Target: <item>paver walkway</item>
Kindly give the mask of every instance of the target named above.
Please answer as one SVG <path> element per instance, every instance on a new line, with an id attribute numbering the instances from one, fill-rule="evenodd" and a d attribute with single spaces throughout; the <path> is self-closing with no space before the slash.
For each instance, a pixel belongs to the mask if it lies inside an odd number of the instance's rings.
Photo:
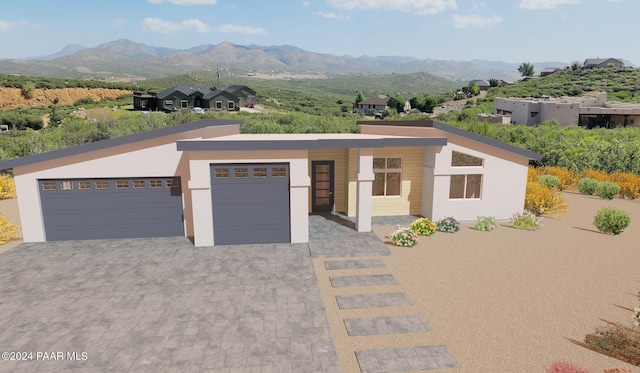
<path id="1" fill-rule="evenodd" d="M 307 245 L 257 245 L 196 248 L 185 238 L 106 240 L 25 244 L 0 255 L 0 351 L 87 352 L 85 361 L 0 361 L 0 372 L 50 372 L 63 371 L 102 372 L 339 372 L 337 358 Z"/>

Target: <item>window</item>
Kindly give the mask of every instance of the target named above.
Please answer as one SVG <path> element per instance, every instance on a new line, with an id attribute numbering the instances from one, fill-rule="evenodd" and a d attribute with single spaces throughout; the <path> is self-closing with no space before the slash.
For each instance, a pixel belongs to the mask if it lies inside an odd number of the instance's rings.
<path id="1" fill-rule="evenodd" d="M 161 188 L 162 186 L 162 180 L 150 180 L 149 183 L 150 188 Z"/>
<path id="2" fill-rule="evenodd" d="M 233 110 L 235 109 L 235 105 L 233 101 L 229 101 L 228 104 L 228 110 Z"/>
<path id="3" fill-rule="evenodd" d="M 262 167 L 258 168 L 253 168 L 253 177 L 256 178 L 265 178 L 267 175 L 267 170 L 265 167 Z"/>
<path id="4" fill-rule="evenodd" d="M 145 188 L 145 181 L 143 180 L 134 180 L 133 183 L 133 188 L 136 189 Z"/>
<path id="5" fill-rule="evenodd" d="M 450 192 L 449 199 L 480 199 L 481 195 L 482 174 L 470 174 L 466 175 L 451 175 Z"/>
<path id="6" fill-rule="evenodd" d="M 173 106 L 173 100 L 165 100 L 164 102 L 164 106 L 167 107 Z"/>
<path id="7" fill-rule="evenodd" d="M 214 171 L 214 178 L 219 179 L 223 179 L 229 178 L 229 169 L 227 168 L 215 168 Z"/>
<path id="8" fill-rule="evenodd" d="M 452 151 L 452 158 L 451 167 L 466 167 L 483 166 L 483 159 L 455 151 Z"/>
<path id="9" fill-rule="evenodd" d="M 286 168 L 284 167 L 273 167 L 272 170 L 272 177 L 286 177 Z"/>
<path id="10" fill-rule="evenodd" d="M 120 181 L 116 181 L 116 189 L 122 189 L 129 188 L 129 181 L 125 180 L 118 180 Z"/>
<path id="11" fill-rule="evenodd" d="M 108 182 L 106 181 L 96 181 L 95 184 L 95 188 L 98 189 L 108 189 Z"/>
<path id="12" fill-rule="evenodd" d="M 538 117 L 538 112 L 531 112 L 531 118 L 535 118 Z"/>
<path id="13" fill-rule="evenodd" d="M 50 182 L 51 181 L 47 182 L 43 182 L 42 185 L 43 190 L 56 190 L 56 183 L 54 182 Z"/>
<path id="14" fill-rule="evenodd" d="M 74 188 L 73 182 L 71 181 L 62 181 L 61 184 L 61 190 L 73 190 Z"/>
<path id="15" fill-rule="evenodd" d="M 373 196 L 401 196 L 401 176 L 402 162 L 401 158 L 373 158 L 373 170 L 375 177 L 373 184 Z"/>
<path id="16" fill-rule="evenodd" d="M 84 190 L 89 189 L 91 189 L 91 182 L 87 181 L 82 181 L 78 182 L 78 189 Z"/>
<path id="17" fill-rule="evenodd" d="M 220 101 L 216 101 L 215 104 L 215 108 L 218 109 L 222 109 L 222 102 Z"/>
<path id="18" fill-rule="evenodd" d="M 181 100 L 181 108 L 187 108 L 188 106 L 188 101 L 186 100 Z"/>
<path id="19" fill-rule="evenodd" d="M 237 178 L 248 178 L 248 168 L 235 168 L 234 171 L 234 177 Z"/>

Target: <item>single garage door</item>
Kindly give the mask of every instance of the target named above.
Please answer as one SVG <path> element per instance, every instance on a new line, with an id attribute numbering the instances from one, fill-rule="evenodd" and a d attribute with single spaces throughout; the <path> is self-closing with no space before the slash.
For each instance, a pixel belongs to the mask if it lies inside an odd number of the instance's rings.
<path id="1" fill-rule="evenodd" d="M 288 164 L 216 164 L 211 166 L 214 241 L 215 245 L 232 244 L 277 243 L 290 242 L 290 223 L 289 170 Z"/>
<path id="2" fill-rule="evenodd" d="M 39 180 L 39 185 L 46 237 L 47 241 L 91 239 L 184 236 L 183 212 L 180 184 L 180 178 L 169 177 L 155 178 L 82 179 L 48 180 Z"/>

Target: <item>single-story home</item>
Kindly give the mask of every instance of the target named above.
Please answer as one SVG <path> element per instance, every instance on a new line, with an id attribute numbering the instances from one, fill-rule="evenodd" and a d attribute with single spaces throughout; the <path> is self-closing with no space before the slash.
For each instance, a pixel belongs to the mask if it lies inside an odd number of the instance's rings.
<path id="1" fill-rule="evenodd" d="M 237 111 L 241 107 L 245 107 L 255 102 L 255 98 L 256 92 L 248 87 L 239 85 L 233 85 L 223 90 L 211 89 L 197 85 L 179 85 L 157 93 L 134 92 L 133 97 L 134 108 L 138 110 L 154 110 L 173 111 L 181 109 L 188 109 L 197 107 L 205 109 Z"/>
<path id="2" fill-rule="evenodd" d="M 356 108 L 363 113 L 366 114 L 383 113 L 381 112 L 388 108 L 389 97 L 382 95 L 373 97 L 357 103 Z"/>
<path id="3" fill-rule="evenodd" d="M 359 134 L 240 134 L 241 121 L 206 119 L 189 123 L 0 162 L 0 170 L 13 169 L 25 242 L 140 237 L 187 236 L 198 246 L 280 242 L 303 243 L 309 240 L 309 214 L 336 211 L 355 218 L 357 231 L 370 232 L 372 216 L 420 215 L 436 220 L 450 215 L 461 221 L 471 221 L 481 214 L 506 220 L 523 207 L 529 159 L 541 159 L 538 154 L 434 121 L 361 121 Z"/>
<path id="4" fill-rule="evenodd" d="M 616 67 L 623 67 L 625 62 L 621 59 L 613 58 L 586 58 L 583 64 L 583 69 L 599 68 Z"/>

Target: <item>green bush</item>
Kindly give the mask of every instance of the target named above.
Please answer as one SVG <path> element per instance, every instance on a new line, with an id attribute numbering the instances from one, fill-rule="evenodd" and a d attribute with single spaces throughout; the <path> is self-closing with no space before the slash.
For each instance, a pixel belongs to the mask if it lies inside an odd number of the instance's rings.
<path id="1" fill-rule="evenodd" d="M 410 228 L 417 234 L 423 236 L 428 236 L 433 235 L 436 231 L 437 227 L 435 223 L 431 222 L 428 218 L 420 218 L 415 220 L 410 224 Z"/>
<path id="2" fill-rule="evenodd" d="M 455 218 L 451 217 L 447 217 L 440 219 L 437 223 L 437 228 L 439 231 L 452 233 L 457 232 L 460 230 L 460 224 Z"/>
<path id="3" fill-rule="evenodd" d="M 629 226 L 631 220 L 629 214 L 625 211 L 610 207 L 605 207 L 597 211 L 593 223 L 600 232 L 609 233 L 615 235 L 620 234 L 623 230 Z"/>
<path id="4" fill-rule="evenodd" d="M 557 176 L 549 175 L 542 175 L 539 180 L 540 184 L 541 184 L 546 187 L 552 189 L 558 188 L 560 184 L 560 180 Z"/>
<path id="5" fill-rule="evenodd" d="M 488 216 L 478 216 L 476 222 L 474 226 L 474 229 L 481 231 L 493 231 L 496 227 L 497 229 L 497 223 L 494 217 Z"/>
<path id="6" fill-rule="evenodd" d="M 412 247 L 416 245 L 418 236 L 414 231 L 409 228 L 397 226 L 395 231 L 391 235 L 391 240 L 393 244 L 397 246 L 408 247 Z"/>
<path id="7" fill-rule="evenodd" d="M 541 222 L 542 218 L 537 216 L 530 211 L 524 210 L 523 214 L 518 212 L 514 214 L 510 220 L 511 225 L 516 229 L 531 230 L 537 230 L 541 226 Z"/>
<path id="8" fill-rule="evenodd" d="M 598 185 L 598 181 L 594 179 L 586 177 L 580 179 L 577 185 L 578 191 L 582 194 L 588 195 L 592 195 L 595 194 L 596 189 Z"/>
<path id="9" fill-rule="evenodd" d="M 613 199 L 617 195 L 618 195 L 620 191 L 620 187 L 615 183 L 605 181 L 598 183 L 597 188 L 596 186 L 595 194 L 602 199 L 605 199 L 609 200 Z"/>

